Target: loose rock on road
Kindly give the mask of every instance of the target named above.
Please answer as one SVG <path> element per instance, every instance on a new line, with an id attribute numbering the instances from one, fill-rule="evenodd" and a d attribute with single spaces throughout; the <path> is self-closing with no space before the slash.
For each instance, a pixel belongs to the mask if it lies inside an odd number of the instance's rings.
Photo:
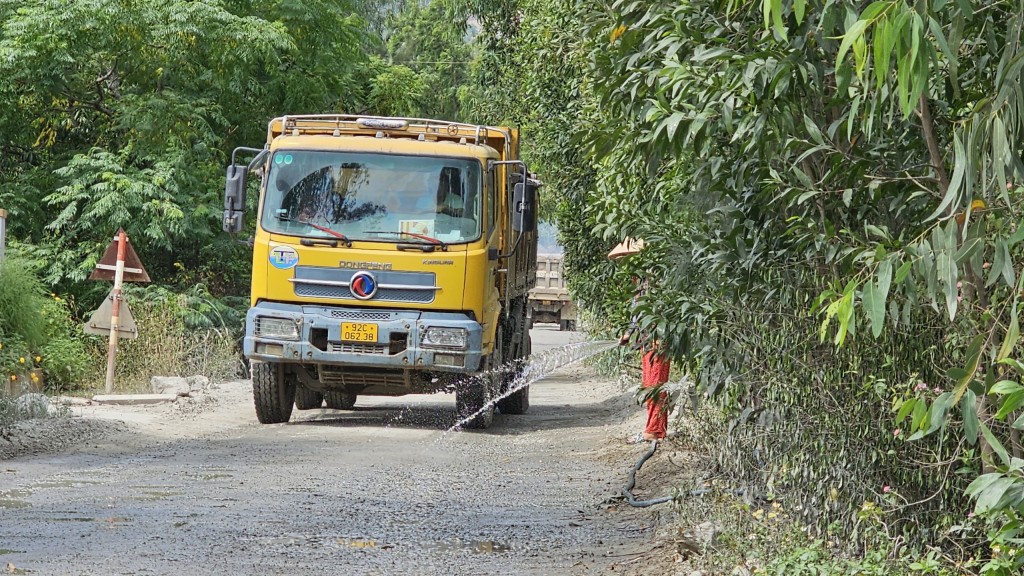
<path id="1" fill-rule="evenodd" d="M 51 454 L 17 458 L 0 463 L 0 565 L 35 574 L 604 574 L 611 563 L 637 546 L 601 512 L 601 502 L 619 490 L 625 475 L 620 463 L 603 455 L 622 435 L 621 421 L 638 410 L 614 383 L 595 378 L 591 370 L 575 364 L 531 386 L 531 411 L 523 416 L 498 416 L 490 431 L 444 433 L 455 417 L 453 396 L 361 397 L 353 411 L 316 410 L 296 412 L 289 424 L 264 426 L 256 424 L 248 382 L 224 383 L 215 394 L 216 402 L 197 414 L 184 414 L 165 408 L 84 408 L 84 420 L 117 419 L 112 434 Z M 583 337 L 540 325 L 533 332 L 535 352 Z"/>

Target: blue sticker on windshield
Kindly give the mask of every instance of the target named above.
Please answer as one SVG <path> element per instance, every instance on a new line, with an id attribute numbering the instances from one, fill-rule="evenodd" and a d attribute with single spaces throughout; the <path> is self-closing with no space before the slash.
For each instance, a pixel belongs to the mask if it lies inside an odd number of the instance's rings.
<path id="1" fill-rule="evenodd" d="M 271 249 L 269 255 L 269 261 L 271 265 L 278 269 L 285 270 L 295 267 L 299 260 L 298 252 L 293 248 L 289 246 L 278 246 Z"/>
<path id="2" fill-rule="evenodd" d="M 293 156 L 291 154 L 287 154 L 284 158 L 284 162 L 287 166 L 288 165 L 292 164 L 293 160 Z"/>
<path id="3" fill-rule="evenodd" d="M 277 155 L 276 153 L 274 160 L 275 164 L 281 164 L 284 160 L 284 155 L 279 153 Z"/>

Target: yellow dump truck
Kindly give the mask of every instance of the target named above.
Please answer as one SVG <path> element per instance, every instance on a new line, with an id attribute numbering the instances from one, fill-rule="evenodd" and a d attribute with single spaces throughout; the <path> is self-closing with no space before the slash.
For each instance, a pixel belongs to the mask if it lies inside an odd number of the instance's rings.
<path id="1" fill-rule="evenodd" d="M 351 409 L 359 395 L 394 395 L 455 391 L 457 412 L 467 427 L 485 428 L 491 424 L 496 406 L 505 414 L 522 414 L 529 408 L 529 386 L 508 395 L 514 385 L 517 363 L 530 354 L 526 296 L 535 283 L 537 248 L 537 182 L 519 157 L 519 138 L 517 129 L 424 119 L 335 115 L 299 115 L 272 119 L 264 148 L 236 148 L 227 171 L 223 228 L 235 234 L 245 228 L 246 193 L 250 173 L 261 180 L 253 248 L 251 306 L 246 317 L 244 354 L 250 361 L 256 412 L 260 423 L 288 422 L 294 409 Z"/>

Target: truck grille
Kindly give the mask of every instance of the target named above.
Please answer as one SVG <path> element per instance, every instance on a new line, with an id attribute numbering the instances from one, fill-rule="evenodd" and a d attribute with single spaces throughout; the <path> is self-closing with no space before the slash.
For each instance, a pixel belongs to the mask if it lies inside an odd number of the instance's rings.
<path id="1" fill-rule="evenodd" d="M 380 287 L 371 300 L 380 301 L 418 303 L 431 303 L 435 298 L 436 292 L 441 289 L 436 285 L 436 274 L 429 272 L 373 271 L 372 273 Z M 297 266 L 294 270 L 294 277 L 289 280 L 293 283 L 294 291 L 297 296 L 336 299 L 356 299 L 349 287 L 349 283 L 356 270 L 329 267 Z"/>
<path id="2" fill-rule="evenodd" d="M 360 388 L 373 386 L 406 387 L 405 379 L 401 373 L 373 372 L 356 372 L 334 367 L 324 366 L 319 371 L 319 378 L 321 382 L 328 383 L 341 384 L 347 387 L 355 387 Z"/>
<path id="3" fill-rule="evenodd" d="M 357 320 L 390 321 L 392 314 L 389 312 L 363 311 L 351 310 L 331 310 L 330 313 L 333 318 Z"/>
<path id="4" fill-rule="evenodd" d="M 336 342 L 329 342 L 327 351 L 334 353 L 354 353 L 365 354 L 388 355 L 390 346 L 382 344 L 356 343 L 344 342 L 346 343 Z"/>
<path id="5" fill-rule="evenodd" d="M 431 303 L 434 299 L 434 292 L 425 290 L 386 289 L 382 287 L 371 300 L 379 301 L 422 303 Z M 295 292 L 296 296 L 338 299 L 355 299 L 348 287 L 320 286 L 302 283 L 296 279 Z"/>

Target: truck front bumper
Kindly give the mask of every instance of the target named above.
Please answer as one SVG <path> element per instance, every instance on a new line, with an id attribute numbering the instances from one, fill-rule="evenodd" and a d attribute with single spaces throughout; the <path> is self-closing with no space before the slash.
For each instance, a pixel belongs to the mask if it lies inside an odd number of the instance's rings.
<path id="1" fill-rule="evenodd" d="M 252 360 L 369 368 L 414 369 L 435 372 L 472 373 L 480 369 L 482 354 L 482 325 L 464 314 L 457 313 L 297 305 L 261 301 L 247 312 L 243 350 L 246 357 Z M 446 342 L 438 344 L 437 334 L 444 334 Z M 464 331 L 463 343 L 457 336 Z M 343 338 L 343 325 L 347 332 Z"/>

